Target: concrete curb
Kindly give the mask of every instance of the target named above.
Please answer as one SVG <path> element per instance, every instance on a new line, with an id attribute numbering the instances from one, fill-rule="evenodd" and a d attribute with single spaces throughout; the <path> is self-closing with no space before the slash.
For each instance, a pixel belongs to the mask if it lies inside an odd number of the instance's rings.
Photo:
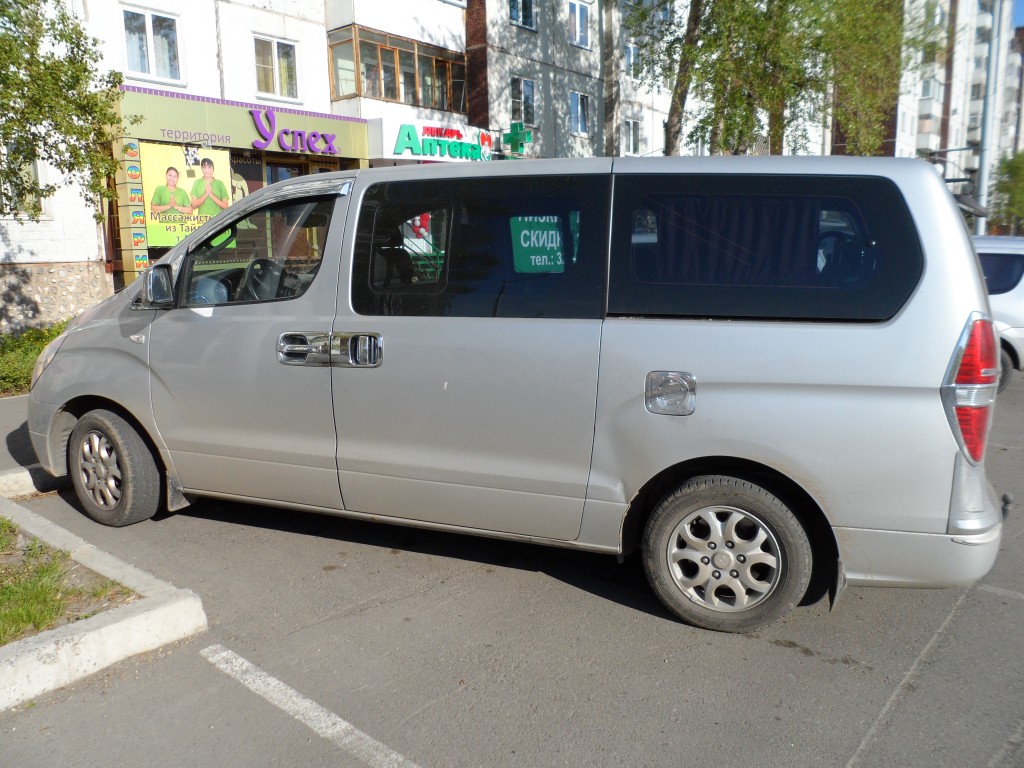
<path id="1" fill-rule="evenodd" d="M 0 471 L 0 497 L 8 498 L 16 496 L 28 495 L 39 492 L 47 492 L 58 489 L 68 484 L 68 477 L 56 479 L 47 472 L 38 463 L 29 466 Z"/>
<path id="2" fill-rule="evenodd" d="M 176 588 L 96 548 L 82 539 L 6 498 L 0 498 L 0 515 L 11 520 L 24 532 L 55 548 L 67 551 L 72 558 L 84 566 L 137 592 L 142 598 L 130 604 L 102 612 L 93 617 L 0 647 L 0 712 L 92 674 L 116 662 L 207 630 L 208 625 L 200 597 L 189 590 Z M 41 489 L 34 485 L 30 493 Z"/>

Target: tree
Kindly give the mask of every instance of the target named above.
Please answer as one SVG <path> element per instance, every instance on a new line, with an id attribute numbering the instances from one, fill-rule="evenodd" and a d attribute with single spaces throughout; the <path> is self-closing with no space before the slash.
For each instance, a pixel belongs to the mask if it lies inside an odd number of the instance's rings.
<path id="1" fill-rule="evenodd" d="M 994 194 L 992 201 L 992 223 L 1009 234 L 1016 235 L 1024 231 L 1024 152 L 1004 157 L 1000 161 L 995 176 Z"/>
<path id="2" fill-rule="evenodd" d="M 884 138 L 885 117 L 897 101 L 904 52 L 916 50 L 917 40 L 911 33 L 899 0 L 691 0 L 686 16 L 672 17 L 673 0 L 628 0 L 624 16 L 626 28 L 638 43 L 638 65 L 644 81 L 652 87 L 661 82 L 673 83 L 666 137 L 666 154 L 677 154 L 683 137 L 684 115 L 693 118 L 693 127 L 685 140 L 691 145 L 704 141 L 712 152 L 742 153 L 766 138 L 770 153 L 781 154 L 786 138 L 794 146 L 806 141 L 805 127 L 830 109 L 853 152 L 876 153 Z M 687 112 L 690 95 L 699 99 Z"/>
<path id="3" fill-rule="evenodd" d="M 114 197 L 105 180 L 117 170 L 110 143 L 120 135 L 118 110 L 120 73 L 99 74 L 97 66 L 100 59 L 98 41 L 88 36 L 79 21 L 65 8 L 62 0 L 0 0 L 0 217 L 20 213 L 33 220 L 40 218 L 42 200 L 56 193 L 57 184 L 42 184 L 32 171 L 38 161 L 49 164 L 63 174 L 66 182 L 81 185 L 93 206 L 102 198 Z"/>

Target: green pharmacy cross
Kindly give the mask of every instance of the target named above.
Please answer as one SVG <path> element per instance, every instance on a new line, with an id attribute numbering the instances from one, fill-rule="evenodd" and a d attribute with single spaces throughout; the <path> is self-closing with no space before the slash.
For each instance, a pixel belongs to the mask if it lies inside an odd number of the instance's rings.
<path id="1" fill-rule="evenodd" d="M 523 122 L 512 122 L 509 132 L 503 134 L 503 140 L 509 144 L 511 154 L 515 156 L 521 156 L 525 144 L 532 143 L 532 131 L 525 130 Z"/>

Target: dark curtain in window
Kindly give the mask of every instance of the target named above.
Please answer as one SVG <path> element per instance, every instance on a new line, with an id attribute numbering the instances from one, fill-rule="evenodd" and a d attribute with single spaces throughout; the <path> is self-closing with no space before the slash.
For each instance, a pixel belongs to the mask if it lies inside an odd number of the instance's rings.
<path id="1" fill-rule="evenodd" d="M 657 258 L 645 268 L 646 275 L 637 275 L 644 281 L 696 285 L 807 286 L 816 284 L 818 235 L 821 202 L 815 199 L 724 195 L 665 196 L 648 197 L 643 204 L 656 215 L 658 223 Z"/>

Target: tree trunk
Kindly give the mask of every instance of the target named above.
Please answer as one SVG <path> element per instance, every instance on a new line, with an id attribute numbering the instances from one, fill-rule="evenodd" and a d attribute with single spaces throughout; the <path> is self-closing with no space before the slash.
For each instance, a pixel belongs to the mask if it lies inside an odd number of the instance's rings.
<path id="1" fill-rule="evenodd" d="M 700 23 L 704 6 L 704 0 L 691 0 L 684 42 L 684 50 L 679 62 L 665 129 L 664 155 L 679 156 L 685 108 L 692 79 L 694 56 L 699 38 Z"/>

